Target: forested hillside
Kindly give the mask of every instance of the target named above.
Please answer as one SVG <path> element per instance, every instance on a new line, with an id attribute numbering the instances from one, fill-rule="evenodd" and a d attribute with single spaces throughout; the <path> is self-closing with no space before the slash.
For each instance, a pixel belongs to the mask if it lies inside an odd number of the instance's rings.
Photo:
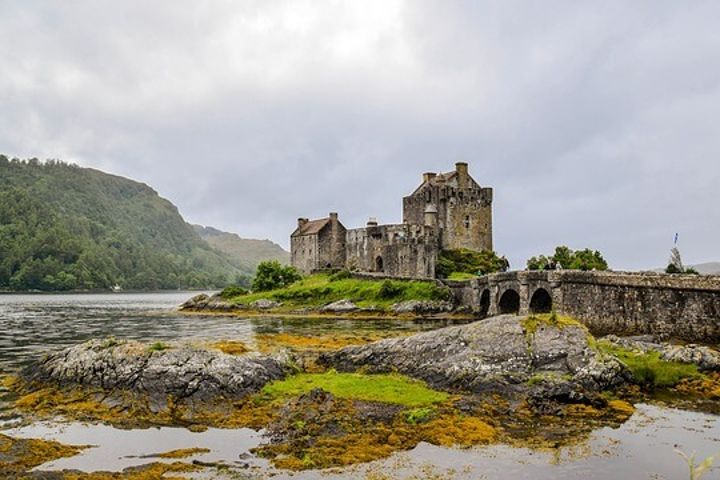
<path id="1" fill-rule="evenodd" d="M 241 238 L 239 235 L 221 231 L 212 227 L 206 227 L 199 225 L 194 225 L 196 232 L 214 248 L 226 254 L 235 265 L 240 269 L 254 271 L 260 262 L 268 260 L 277 260 L 283 264 L 290 264 L 290 254 L 279 245 L 269 240 L 265 240 Z"/>
<path id="2" fill-rule="evenodd" d="M 118 285 L 125 289 L 159 289 L 220 287 L 249 274 L 230 263 L 225 255 L 211 248 L 180 215 L 174 205 L 161 197 L 149 186 L 124 178 L 89 169 L 54 161 L 44 163 L 35 159 L 21 161 L 0 155 L 0 289 L 22 290 L 33 289 L 45 290 L 104 289 Z"/>

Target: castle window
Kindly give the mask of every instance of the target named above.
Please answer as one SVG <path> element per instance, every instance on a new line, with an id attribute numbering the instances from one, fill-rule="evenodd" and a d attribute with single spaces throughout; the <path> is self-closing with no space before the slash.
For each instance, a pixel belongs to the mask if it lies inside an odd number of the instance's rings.
<path id="1" fill-rule="evenodd" d="M 466 229 L 469 229 L 470 225 L 470 216 L 468 215 L 466 215 L 464 224 Z"/>

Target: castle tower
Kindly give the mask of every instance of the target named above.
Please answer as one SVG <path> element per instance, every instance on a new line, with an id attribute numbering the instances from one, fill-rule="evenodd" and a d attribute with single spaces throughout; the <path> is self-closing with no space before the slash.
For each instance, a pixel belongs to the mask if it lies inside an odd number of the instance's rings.
<path id="1" fill-rule="evenodd" d="M 492 188 L 482 187 L 470 176 L 467 162 L 457 162 L 454 171 L 445 173 L 424 173 L 422 179 L 422 184 L 410 195 L 403 199 L 403 221 L 408 224 L 427 225 L 428 221 L 434 221 L 440 232 L 440 249 L 454 249 L 465 248 L 478 251 L 493 249 L 492 230 L 492 203 L 493 193 Z M 427 216 L 426 212 L 432 212 L 433 208 L 437 212 L 434 220 Z"/>

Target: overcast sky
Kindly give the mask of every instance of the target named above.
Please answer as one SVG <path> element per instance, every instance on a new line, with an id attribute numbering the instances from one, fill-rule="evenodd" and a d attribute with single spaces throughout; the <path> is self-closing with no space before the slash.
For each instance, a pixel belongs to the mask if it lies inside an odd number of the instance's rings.
<path id="1" fill-rule="evenodd" d="M 401 198 L 418 186 L 423 171 L 449 171 L 456 161 L 468 161 L 471 173 L 481 185 L 495 187 L 495 247 L 518 268 L 532 255 L 551 251 L 556 244 L 600 249 L 615 269 L 649 268 L 666 264 L 675 231 L 686 263 L 720 260 L 720 1 L 552 2 L 411 0 L 315 1 L 10 1 L 0 0 L 0 152 L 13 156 L 63 159 L 146 182 L 176 204 L 188 221 L 213 226 L 248 237 L 269 238 L 285 246 L 298 216 L 319 217 L 336 210 L 347 227 L 362 226 L 370 215 L 385 223 L 401 222 Z"/>

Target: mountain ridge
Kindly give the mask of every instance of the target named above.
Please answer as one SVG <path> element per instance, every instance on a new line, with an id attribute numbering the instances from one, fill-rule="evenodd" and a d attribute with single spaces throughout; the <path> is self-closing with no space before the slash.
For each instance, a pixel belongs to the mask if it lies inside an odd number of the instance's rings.
<path id="1" fill-rule="evenodd" d="M 212 288 L 243 281 L 253 273 L 251 269 L 238 267 L 229 257 L 213 248 L 183 219 L 176 206 L 147 184 L 92 168 L 86 168 L 54 160 L 43 162 L 36 159 L 19 160 L 0 155 L 0 290 L 89 290 L 119 287 L 140 290 L 153 289 Z"/>

